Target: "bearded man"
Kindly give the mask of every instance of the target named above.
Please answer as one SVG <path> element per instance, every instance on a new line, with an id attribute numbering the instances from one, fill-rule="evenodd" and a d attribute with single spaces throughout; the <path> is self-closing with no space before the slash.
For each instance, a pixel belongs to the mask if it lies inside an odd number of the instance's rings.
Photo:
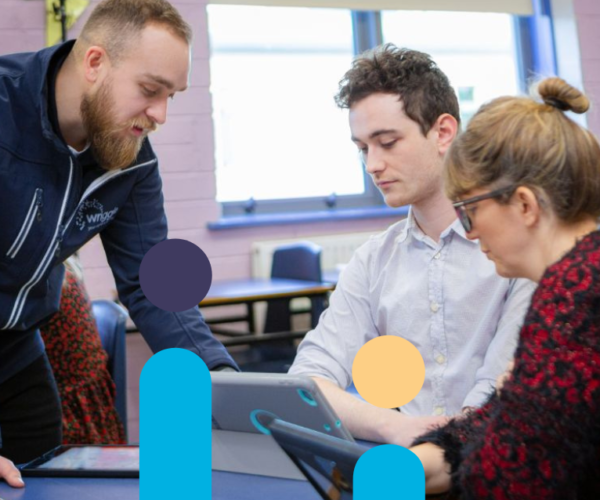
<path id="1" fill-rule="evenodd" d="M 176 346 L 196 351 L 211 370 L 236 366 L 224 348 L 212 335 L 197 308 L 178 313 L 166 312 L 149 303 L 139 285 L 139 267 L 145 252 L 168 236 L 157 159 L 146 136 L 165 122 L 168 100 L 189 86 L 191 28 L 166 0 L 106 0 L 97 5 L 83 29 L 79 39 L 33 53 L 0 56 L 0 263 L 0 455 L 0 475 L 14 486 L 22 486 L 18 473 L 9 461 L 26 462 L 60 443 L 60 404 L 38 329 L 58 308 L 64 271 L 62 262 L 99 232 L 116 282 L 120 298 L 153 351 Z"/>

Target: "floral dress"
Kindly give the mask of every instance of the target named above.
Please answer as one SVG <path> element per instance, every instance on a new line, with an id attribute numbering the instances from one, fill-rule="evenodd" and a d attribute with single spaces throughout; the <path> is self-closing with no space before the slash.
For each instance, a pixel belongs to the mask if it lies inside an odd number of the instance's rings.
<path id="1" fill-rule="evenodd" d="M 54 373 L 62 403 L 63 444 L 122 444 L 126 442 L 123 426 L 114 405 L 115 393 L 115 385 L 107 369 L 108 354 L 103 350 L 91 308 L 91 303 L 83 286 L 74 273 L 67 267 L 59 312 L 40 330 L 46 346 L 47 354 Z"/>

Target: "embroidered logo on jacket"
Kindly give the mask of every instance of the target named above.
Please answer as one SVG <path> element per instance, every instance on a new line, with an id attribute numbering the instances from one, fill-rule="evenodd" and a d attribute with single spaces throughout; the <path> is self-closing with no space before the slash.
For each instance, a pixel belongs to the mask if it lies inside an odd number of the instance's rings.
<path id="1" fill-rule="evenodd" d="M 75 223 L 78 228 L 82 231 L 85 229 L 92 231 L 106 224 L 113 219 L 119 209 L 116 207 L 111 210 L 107 211 L 104 210 L 104 206 L 97 200 L 86 200 L 81 206 L 78 211 Z"/>

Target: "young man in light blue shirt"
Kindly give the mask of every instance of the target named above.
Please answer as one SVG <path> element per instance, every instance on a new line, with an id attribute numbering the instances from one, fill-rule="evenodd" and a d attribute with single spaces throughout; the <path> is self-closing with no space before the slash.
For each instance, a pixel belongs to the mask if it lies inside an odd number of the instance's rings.
<path id="1" fill-rule="evenodd" d="M 460 118 L 456 96 L 446 76 L 426 54 L 386 45 L 357 58 L 341 82 L 336 101 L 341 108 L 348 108 L 352 140 L 357 146 L 367 170 L 390 207 L 411 206 L 408 217 L 371 239 L 357 251 L 342 275 L 330 303 L 317 326 L 302 342 L 290 373 L 313 376 L 347 427 L 356 437 L 406 446 L 431 426 L 444 423 L 448 417 L 483 404 L 512 357 L 519 331 L 534 285 L 529 281 L 504 279 L 496 275 L 494 266 L 479 249 L 478 243 L 468 240 L 449 200 L 444 195 L 442 181 L 443 158 L 458 131 Z M 365 343 L 380 335 L 397 335 L 410 341 L 419 349 L 426 366 L 425 383 L 417 397 L 398 411 L 377 408 L 343 391 L 351 382 L 352 363 L 357 352 Z"/>

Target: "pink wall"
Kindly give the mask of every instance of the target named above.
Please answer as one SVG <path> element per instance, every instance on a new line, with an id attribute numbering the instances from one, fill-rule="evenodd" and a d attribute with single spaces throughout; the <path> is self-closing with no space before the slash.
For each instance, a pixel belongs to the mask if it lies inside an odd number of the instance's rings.
<path id="1" fill-rule="evenodd" d="M 45 23 L 44 2 L 41 0 L 30 1 L 16 0 L 0 0 L 0 54 L 32 50 L 36 50 L 44 45 L 45 41 Z"/>
<path id="2" fill-rule="evenodd" d="M 595 105 L 588 114 L 588 127 L 598 136 L 600 136 L 600 109 L 598 109 L 600 102 L 600 4 L 599 0 L 573 0 L 574 7 L 579 35 L 584 89 Z"/>
<path id="3" fill-rule="evenodd" d="M 353 221 L 258 228 L 213 232 L 206 230 L 206 223 L 218 219 L 220 209 L 215 197 L 213 134 L 209 86 L 208 39 L 205 3 L 201 0 L 173 0 L 174 4 L 192 25 L 195 33 L 192 86 L 186 93 L 179 95 L 171 105 L 168 123 L 155 136 L 153 141 L 161 162 L 167 213 L 170 225 L 170 236 L 188 239 L 203 248 L 212 262 L 215 279 L 246 277 L 250 275 L 250 244 L 256 240 L 300 237 L 319 234 L 331 234 L 384 229 L 392 220 Z M 0 0 L 2 11 L 0 19 L 0 53 L 37 49 L 44 45 L 44 2 L 40 0 Z M 573 0 L 579 28 L 585 89 L 600 103 L 600 4 L 597 0 Z M 88 287 L 92 298 L 112 297 L 114 284 L 99 241 L 95 240 L 82 253 Z M 589 117 L 590 128 L 600 134 L 600 112 L 593 110 Z M 79 21 L 69 35 L 76 36 L 83 20 Z"/>

